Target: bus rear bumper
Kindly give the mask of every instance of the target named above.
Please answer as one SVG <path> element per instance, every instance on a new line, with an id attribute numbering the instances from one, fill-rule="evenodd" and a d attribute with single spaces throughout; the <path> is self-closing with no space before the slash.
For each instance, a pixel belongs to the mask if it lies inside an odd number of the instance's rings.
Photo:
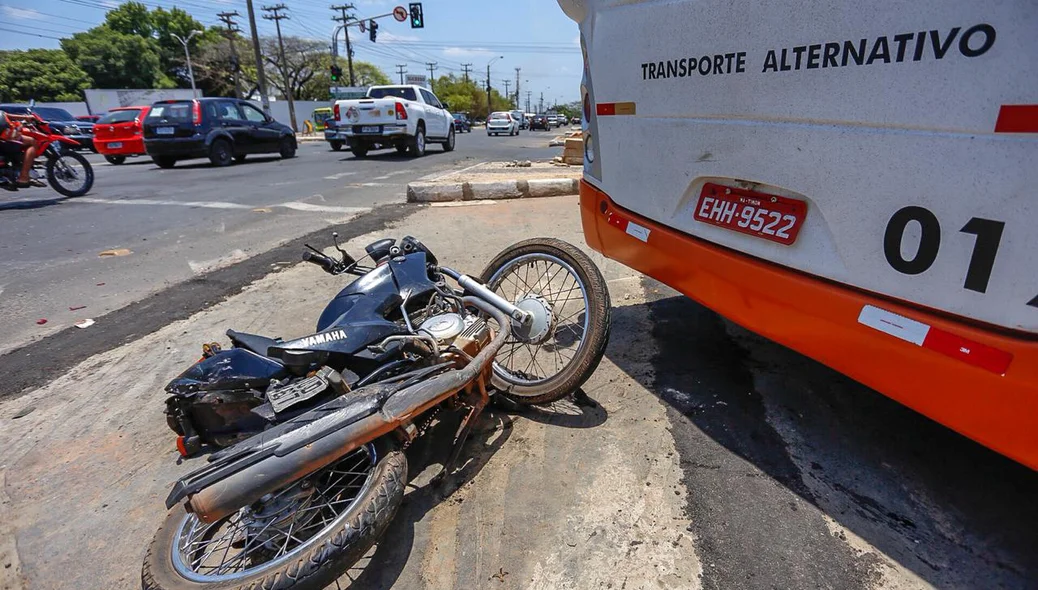
<path id="1" fill-rule="evenodd" d="M 1038 469 L 1038 340 L 1020 337 L 800 273 L 684 234 L 618 207 L 607 194 L 582 180 L 579 193 L 583 228 L 588 245 L 601 253 L 670 286 L 742 326 L 823 363 L 974 440 L 1033 469 Z"/>

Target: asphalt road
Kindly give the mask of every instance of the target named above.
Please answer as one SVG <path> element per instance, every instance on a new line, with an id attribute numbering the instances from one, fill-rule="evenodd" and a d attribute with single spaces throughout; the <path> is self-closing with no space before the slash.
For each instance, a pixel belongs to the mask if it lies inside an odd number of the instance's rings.
<path id="1" fill-rule="evenodd" d="M 216 268 L 245 259 L 297 237 L 353 217 L 376 206 L 405 200 L 405 184 L 420 177 L 454 170 L 485 161 L 550 158 L 559 151 L 546 145 L 553 133 L 524 133 L 517 137 L 489 137 L 479 131 L 458 136 L 455 151 L 446 153 L 433 144 L 424 158 L 415 160 L 386 149 L 359 160 L 347 151 L 333 152 L 324 142 L 302 143 L 295 160 L 252 156 L 243 164 L 218 170 L 204 160 L 185 161 L 172 170 L 160 170 L 147 158 L 132 159 L 122 166 L 112 166 L 96 155 L 90 156 L 97 178 L 93 189 L 85 198 L 62 200 L 47 188 L 0 196 L 0 312 L 5 330 L 0 355 L 86 319 L 97 317 Z M 122 256 L 100 256 L 109 251 L 130 251 Z"/>

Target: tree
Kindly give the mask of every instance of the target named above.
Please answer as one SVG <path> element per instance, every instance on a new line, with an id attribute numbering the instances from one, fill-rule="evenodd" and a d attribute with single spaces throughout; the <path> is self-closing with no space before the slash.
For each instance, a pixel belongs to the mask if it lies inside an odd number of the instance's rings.
<path id="1" fill-rule="evenodd" d="M 436 94 L 440 100 L 448 103 L 452 112 L 463 112 L 474 118 L 484 118 L 488 116 L 486 88 L 471 80 L 467 81 L 463 78 L 459 78 L 452 74 L 443 76 L 435 80 Z M 493 111 L 499 111 L 512 110 L 512 102 L 500 94 L 495 88 L 491 92 L 491 106 Z"/>
<path id="2" fill-rule="evenodd" d="M 176 83 L 161 69 L 160 49 L 157 41 L 153 38 L 117 32 L 105 24 L 61 40 L 61 47 L 71 59 L 92 78 L 96 85 L 103 88 L 173 88 Z"/>
<path id="3" fill-rule="evenodd" d="M 323 71 L 327 71 L 329 62 L 325 58 L 327 52 L 323 43 L 319 41 L 314 41 L 291 36 L 283 37 L 284 51 L 284 62 L 282 62 L 278 39 L 269 37 L 261 39 L 262 52 L 267 63 L 274 67 L 268 73 L 268 81 L 284 97 L 290 88 L 295 99 L 303 100 L 303 88 Z M 327 98 L 328 91 L 325 90 L 323 98 Z"/>
<path id="4" fill-rule="evenodd" d="M 41 102 L 62 101 L 78 101 L 83 99 L 82 91 L 91 86 L 91 80 L 88 74 L 80 68 L 61 50 L 33 49 L 26 51 L 0 51 L 0 102 L 28 101 L 34 99 Z"/>

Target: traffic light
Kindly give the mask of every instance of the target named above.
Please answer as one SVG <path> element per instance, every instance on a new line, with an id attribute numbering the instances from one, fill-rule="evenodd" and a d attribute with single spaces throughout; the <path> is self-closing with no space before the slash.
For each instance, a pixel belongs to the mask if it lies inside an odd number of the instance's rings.
<path id="1" fill-rule="evenodd" d="M 377 22 L 373 19 L 369 20 L 369 38 L 372 43 L 376 42 L 377 35 L 377 31 L 379 26 Z"/>
<path id="2" fill-rule="evenodd" d="M 409 4 L 411 28 L 424 28 L 424 20 L 422 8 L 422 4 L 419 2 Z"/>
<path id="3" fill-rule="evenodd" d="M 338 82 L 342 75 L 342 68 L 336 65 L 332 65 L 330 68 L 330 76 L 332 82 Z"/>

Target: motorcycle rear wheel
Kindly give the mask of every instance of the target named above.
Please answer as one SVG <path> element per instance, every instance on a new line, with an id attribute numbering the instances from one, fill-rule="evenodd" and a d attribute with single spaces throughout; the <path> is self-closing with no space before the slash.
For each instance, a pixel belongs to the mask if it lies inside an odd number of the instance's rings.
<path id="1" fill-rule="evenodd" d="M 58 156 L 48 157 L 45 168 L 48 182 L 53 189 L 64 196 L 72 198 L 84 195 L 91 189 L 94 181 L 94 176 L 91 164 L 83 155 L 71 150 L 64 150 Z"/>
<path id="2" fill-rule="evenodd" d="M 490 262 L 481 274 L 481 280 L 491 289 L 520 308 L 547 309 L 550 320 L 535 341 L 519 336 L 514 329 L 494 361 L 492 384 L 498 392 L 521 404 L 547 404 L 563 398 L 578 389 L 593 373 L 602 359 L 608 342 L 611 306 L 607 285 L 599 269 L 585 253 L 567 242 L 550 238 L 535 238 L 511 245 Z"/>
<path id="3" fill-rule="evenodd" d="M 205 525 L 180 505 L 171 510 L 148 549 L 142 569 L 142 589 L 147 590 L 219 590 L 273 588 L 300 590 L 324 588 L 346 573 L 384 533 L 401 503 L 407 476 L 407 463 L 404 455 L 390 439 L 385 438 L 355 451 L 335 463 L 272 494 L 275 499 L 252 505 L 211 525 Z M 356 477 L 363 473 L 364 478 L 357 486 L 353 480 L 342 486 L 343 477 Z M 352 499 L 342 501 L 343 488 L 349 488 Z M 256 519 L 265 510 L 271 513 L 267 520 Z M 348 503 L 338 512 L 334 505 Z"/>

